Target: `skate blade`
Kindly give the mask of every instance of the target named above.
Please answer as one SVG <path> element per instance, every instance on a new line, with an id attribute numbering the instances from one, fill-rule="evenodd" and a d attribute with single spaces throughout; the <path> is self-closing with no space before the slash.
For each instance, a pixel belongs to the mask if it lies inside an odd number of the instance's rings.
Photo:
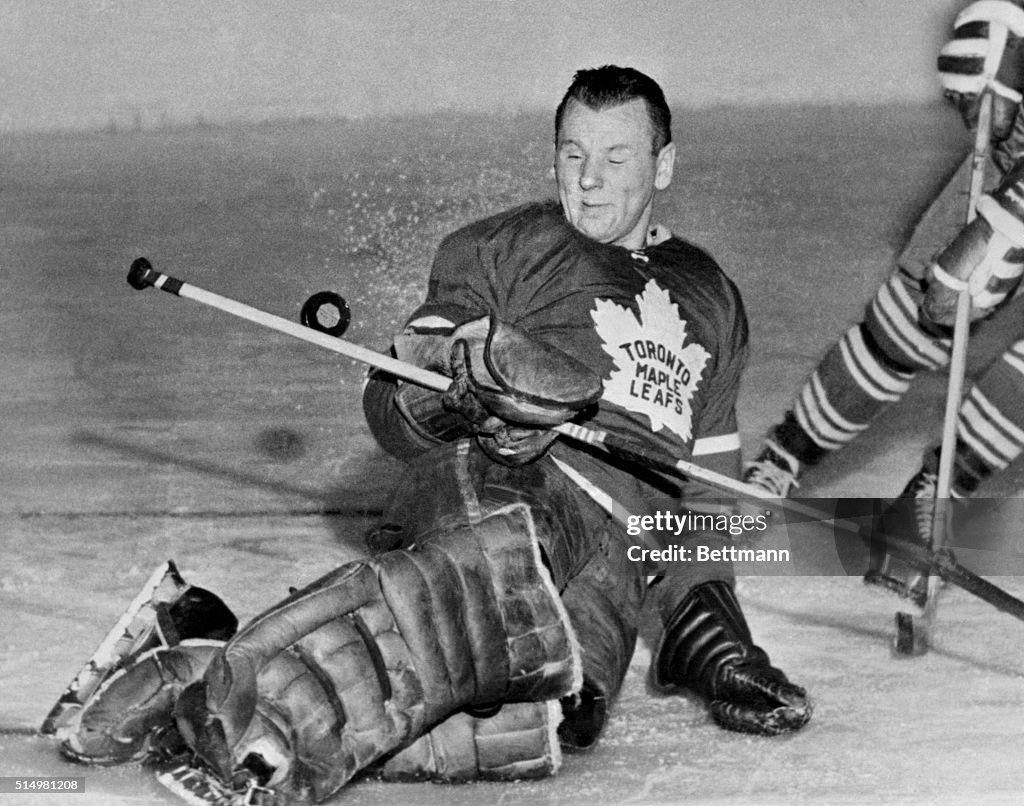
<path id="1" fill-rule="evenodd" d="M 283 806 L 284 801 L 279 800 L 274 791 L 266 788 L 250 784 L 245 791 L 232 790 L 213 774 L 201 768 L 192 767 L 187 764 L 157 773 L 157 781 L 189 806 Z"/>
<path id="2" fill-rule="evenodd" d="M 187 586 L 172 560 L 160 564 L 151 575 L 138 594 L 60 696 L 44 720 L 40 729 L 40 734 L 60 736 L 74 724 L 75 718 L 89 698 L 126 657 L 145 648 L 147 644 L 162 641 L 157 610 L 159 603 L 172 601 Z"/>

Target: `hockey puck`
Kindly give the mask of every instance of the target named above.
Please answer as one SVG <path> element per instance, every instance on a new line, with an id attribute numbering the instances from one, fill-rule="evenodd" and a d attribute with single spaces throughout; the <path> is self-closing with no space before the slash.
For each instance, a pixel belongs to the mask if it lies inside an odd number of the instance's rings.
<path id="1" fill-rule="evenodd" d="M 914 616 L 904 612 L 897 612 L 895 616 L 896 632 L 893 645 L 894 655 L 898 657 L 915 657 L 925 654 L 927 650 L 927 642 L 924 629 L 915 624 Z"/>
<path id="2" fill-rule="evenodd" d="M 337 337 L 342 336 L 346 331 L 351 321 L 351 312 L 346 300 L 335 292 L 324 291 L 311 295 L 302 306 L 300 313 L 300 322 L 305 326 L 317 331 Z"/>

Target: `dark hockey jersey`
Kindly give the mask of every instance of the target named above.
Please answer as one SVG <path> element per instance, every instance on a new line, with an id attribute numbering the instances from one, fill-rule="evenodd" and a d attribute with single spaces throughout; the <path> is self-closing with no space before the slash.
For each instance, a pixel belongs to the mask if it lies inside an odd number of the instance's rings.
<path id="1" fill-rule="evenodd" d="M 598 243 L 577 232 L 565 220 L 556 202 L 527 204 L 463 227 L 443 240 L 433 263 L 426 299 L 408 321 L 417 328 L 448 327 L 489 314 L 563 350 L 594 370 L 603 380 L 605 391 L 592 421 L 587 422 L 679 459 L 691 459 L 728 474 L 738 471 L 739 450 L 735 406 L 747 345 L 747 322 L 738 290 L 706 252 L 674 236 L 655 240 L 640 252 Z M 556 459 L 571 465 L 612 495 L 618 496 L 624 472 L 561 442 L 551 450 Z"/>

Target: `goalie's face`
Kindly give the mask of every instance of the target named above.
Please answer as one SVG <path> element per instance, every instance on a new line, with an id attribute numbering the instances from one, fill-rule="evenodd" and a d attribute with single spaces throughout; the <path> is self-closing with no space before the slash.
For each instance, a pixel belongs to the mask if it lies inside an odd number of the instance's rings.
<path id="1" fill-rule="evenodd" d="M 571 101 L 563 112 L 555 155 L 555 176 L 561 205 L 567 219 L 577 230 L 599 242 L 637 249 L 645 245 L 656 191 L 666 188 L 671 181 L 675 152 L 674 145 L 668 144 L 657 152 L 653 151 L 653 131 L 644 101 L 639 99 L 597 111 L 577 101 Z"/>

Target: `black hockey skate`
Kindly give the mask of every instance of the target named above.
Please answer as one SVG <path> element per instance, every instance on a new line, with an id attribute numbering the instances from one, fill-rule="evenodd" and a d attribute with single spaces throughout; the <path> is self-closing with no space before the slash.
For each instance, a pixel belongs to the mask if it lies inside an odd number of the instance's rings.
<path id="1" fill-rule="evenodd" d="M 709 701 L 712 718 L 721 726 L 736 731 L 763 735 L 775 735 L 798 730 L 811 719 L 813 706 L 804 689 L 791 683 L 783 672 L 773 666 L 764 650 L 755 645 L 732 587 L 723 581 L 710 581 L 697 586 L 677 608 L 669 619 L 656 654 L 652 670 L 655 684 L 662 688 L 674 685 L 686 687 Z"/>
<path id="2" fill-rule="evenodd" d="M 887 536 L 909 541 L 930 551 L 939 548 L 932 545 L 932 534 L 936 505 L 937 475 L 928 468 L 923 468 L 913 476 L 899 496 L 875 519 L 870 537 L 869 567 L 864 576 L 865 584 L 876 586 L 892 592 L 922 609 L 928 601 L 928 574 L 919 567 L 888 553 Z M 960 511 L 965 510 L 965 504 L 953 498 L 953 506 Z"/>

